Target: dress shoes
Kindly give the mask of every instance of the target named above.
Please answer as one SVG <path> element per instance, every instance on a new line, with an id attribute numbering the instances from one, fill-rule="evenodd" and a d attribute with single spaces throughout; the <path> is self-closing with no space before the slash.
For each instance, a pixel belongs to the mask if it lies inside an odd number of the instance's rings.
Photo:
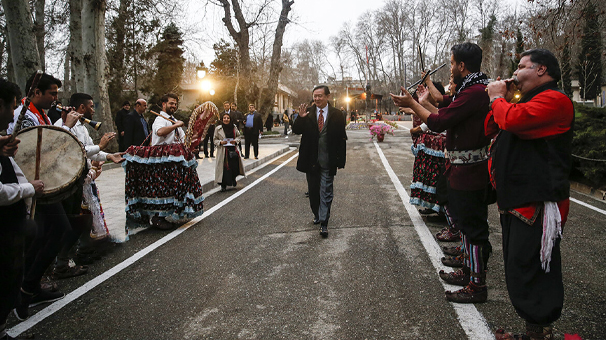
<path id="1" fill-rule="evenodd" d="M 314 218 L 313 220 L 313 224 L 316 225 L 321 223 L 322 222 L 318 219 L 320 218 Z"/>
<path id="2" fill-rule="evenodd" d="M 320 234 L 323 238 L 327 238 L 328 237 L 328 233 L 327 226 L 328 225 L 322 224 L 320 228 Z"/>

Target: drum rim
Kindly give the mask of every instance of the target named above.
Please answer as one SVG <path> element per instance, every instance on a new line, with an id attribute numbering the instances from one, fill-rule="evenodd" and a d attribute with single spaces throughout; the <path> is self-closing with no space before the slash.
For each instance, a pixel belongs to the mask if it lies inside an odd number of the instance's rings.
<path id="1" fill-rule="evenodd" d="M 61 127 L 56 126 L 52 125 L 39 125 L 25 128 L 19 131 L 16 136 L 18 137 L 21 134 L 33 130 L 40 128 L 44 129 L 48 129 L 60 131 L 67 133 L 71 138 L 77 141 L 83 156 L 84 161 L 82 163 L 78 171 L 79 176 L 76 177 L 71 181 L 59 187 L 45 191 L 38 197 L 39 200 L 50 199 L 49 195 L 50 196 L 54 195 L 61 192 L 75 183 L 82 175 L 82 173 L 86 167 L 87 161 L 86 152 L 84 146 L 77 137 L 77 136 L 70 131 Z"/>

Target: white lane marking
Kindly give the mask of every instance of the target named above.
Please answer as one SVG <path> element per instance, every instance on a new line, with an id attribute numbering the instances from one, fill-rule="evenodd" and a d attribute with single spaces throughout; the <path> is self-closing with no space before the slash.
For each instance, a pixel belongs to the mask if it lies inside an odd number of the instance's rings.
<path id="1" fill-rule="evenodd" d="M 447 268 L 442 265 L 440 258 L 443 256 L 442 250 L 425 224 L 422 219 L 416 208 L 409 203 L 409 196 L 395 173 L 392 169 L 377 142 L 374 143 L 380 158 L 406 209 L 412 221 L 416 231 L 431 261 L 437 272 Z M 469 304 L 451 303 L 457 315 L 459 322 L 469 339 L 492 339 L 494 336 L 484 317 L 473 304 Z M 449 285 L 440 280 L 446 290 L 455 290 L 461 288 Z"/>
<path id="2" fill-rule="evenodd" d="M 63 299 L 57 301 L 7 331 L 10 336 L 16 337 L 34 326 L 41 321 L 55 313 L 68 304 L 74 301 L 94 288 L 150 253 L 179 235 L 192 226 L 201 221 L 255 186 L 282 168 L 298 156 L 298 151 L 297 153 L 271 171 L 256 180 L 250 184 L 206 211 L 200 216 L 192 220 L 155 242 L 130 257 L 102 274 L 89 281 L 80 287 L 66 295 Z M 260 167 L 261 168 L 283 156 L 283 154 L 269 161 Z"/>
<path id="3" fill-rule="evenodd" d="M 570 198 L 571 201 L 588 208 L 600 213 L 606 215 L 606 210 L 603 210 L 586 203 L 571 197 Z"/>

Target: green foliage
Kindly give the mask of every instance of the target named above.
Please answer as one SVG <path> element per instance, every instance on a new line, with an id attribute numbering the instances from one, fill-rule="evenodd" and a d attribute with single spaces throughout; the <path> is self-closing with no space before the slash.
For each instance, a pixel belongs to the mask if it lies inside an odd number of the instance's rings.
<path id="1" fill-rule="evenodd" d="M 236 47 L 222 39 L 217 43 L 213 44 L 213 48 L 215 52 L 215 59 L 210 65 L 210 71 L 213 82 L 215 82 L 217 92 L 213 98 L 214 101 L 221 103 L 218 107 L 222 109 L 222 101 L 234 101 L 234 90 L 236 85 L 237 75 L 237 51 Z M 238 107 L 246 107 L 247 103 L 237 103 Z M 238 99 L 244 98 L 244 93 L 238 93 Z M 239 84 L 242 85 L 242 79 Z"/>
<path id="2" fill-rule="evenodd" d="M 182 33 L 174 23 L 170 23 L 164 29 L 160 42 L 152 50 L 157 53 L 156 63 L 157 71 L 153 83 L 153 93 L 152 100 L 160 98 L 164 94 L 168 92 L 178 93 L 179 92 L 184 66 L 185 59 L 182 56 L 184 52 L 181 46 L 183 43 Z"/>
<path id="3" fill-rule="evenodd" d="M 578 104 L 575 105 L 577 117 L 575 121 L 573 145 L 572 154 L 586 158 L 604 160 L 606 159 L 606 108 L 596 108 Z M 591 161 L 580 159 L 575 157 L 574 162 L 579 165 L 576 167 L 582 172 L 585 177 L 595 185 L 599 187 L 606 185 L 606 162 Z"/>
<path id="4" fill-rule="evenodd" d="M 514 60 L 513 58 L 510 65 L 510 74 L 513 74 L 515 70 L 516 70 L 521 59 L 521 54 L 524 52 L 525 48 L 525 44 L 523 35 L 520 29 L 518 27 L 516 34 L 516 44 Z"/>
<path id="5" fill-rule="evenodd" d="M 569 98 L 573 95 L 571 83 L 571 73 L 572 73 L 570 61 L 571 61 L 570 52 L 570 48 L 567 36 L 564 41 L 563 52 L 562 50 L 561 66 L 562 80 L 561 78 L 562 83 L 562 87 L 564 91 Z"/>
<path id="6" fill-rule="evenodd" d="M 121 108 L 122 101 L 127 100 L 134 102 L 137 98 L 137 90 L 145 92 L 150 91 L 150 81 L 155 73 L 153 62 L 154 54 L 150 52 L 157 42 L 157 38 L 162 30 L 162 24 L 157 13 L 149 10 L 152 5 L 147 1 L 120 0 L 115 12 L 108 11 L 108 23 L 106 32 L 108 68 L 108 90 L 112 112 L 114 113 Z"/>
<path id="7" fill-rule="evenodd" d="M 481 34 L 481 41 L 484 42 L 490 42 L 493 40 L 494 32 L 494 28 L 497 21 L 495 14 L 491 15 L 488 23 L 486 27 L 479 29 L 479 30 Z"/>
<path id="8" fill-rule="evenodd" d="M 595 6 L 592 2 L 588 2 L 582 12 L 585 23 L 581 40 L 581 52 L 579 55 L 579 60 L 577 66 L 577 72 L 581 89 L 581 97 L 584 99 L 592 99 L 596 97 L 600 91 L 602 69 L 601 60 L 602 48 L 601 27 L 599 21 L 599 15 Z"/>

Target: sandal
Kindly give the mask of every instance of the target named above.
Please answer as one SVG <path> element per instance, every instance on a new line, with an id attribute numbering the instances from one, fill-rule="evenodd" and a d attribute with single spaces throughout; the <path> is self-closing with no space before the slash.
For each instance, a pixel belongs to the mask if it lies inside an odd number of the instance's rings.
<path id="1" fill-rule="evenodd" d="M 498 340 L 530 340 L 530 339 L 527 335 L 521 334 L 516 334 L 506 333 L 503 328 L 499 328 L 495 333 L 495 339 Z"/>
<path id="2" fill-rule="evenodd" d="M 455 256 L 459 256 L 463 254 L 463 252 L 460 246 L 451 247 L 443 246 L 442 249 L 444 254 L 446 255 Z"/>
<path id="3" fill-rule="evenodd" d="M 442 231 L 437 234 L 436 233 L 436 237 L 439 241 L 446 242 L 452 242 L 459 241 L 461 240 L 461 236 L 460 231 L 453 228 L 449 228 L 447 229 Z"/>

